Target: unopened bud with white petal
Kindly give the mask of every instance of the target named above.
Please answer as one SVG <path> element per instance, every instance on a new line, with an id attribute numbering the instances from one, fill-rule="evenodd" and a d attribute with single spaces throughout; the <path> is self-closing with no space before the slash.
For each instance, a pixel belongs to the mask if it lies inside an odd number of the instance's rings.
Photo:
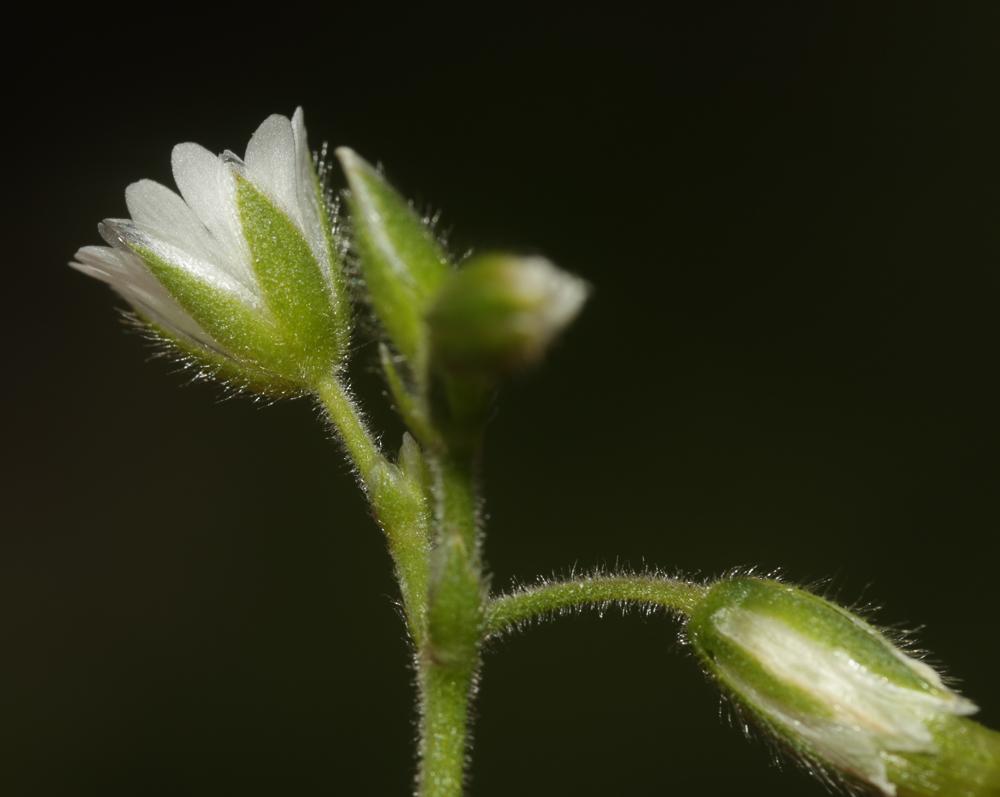
<path id="1" fill-rule="evenodd" d="M 521 257 L 504 254 L 491 254 L 474 258 L 451 276 L 441 289 L 428 315 L 434 362 L 453 373 L 498 375 L 535 362 L 578 314 L 588 294 L 588 287 L 584 281 L 558 268 L 542 257 Z"/>
<path id="2" fill-rule="evenodd" d="M 707 669 L 752 718 L 812 765 L 886 795 L 929 795 L 975 797 L 1000 794 L 1000 736 L 962 717 L 976 712 L 976 706 L 947 687 L 932 668 L 902 651 L 876 629 L 849 611 L 801 589 L 771 580 L 745 577 L 722 581 L 712 586 L 690 619 L 688 631 L 693 648 Z"/>
<path id="3" fill-rule="evenodd" d="M 228 151 L 218 156 L 191 142 L 173 148 L 172 171 L 181 194 L 148 179 L 129 185 L 125 195 L 131 219 L 108 219 L 98 227 L 109 247 L 83 247 L 72 266 L 111 285 L 150 326 L 187 353 L 226 377 L 272 395 L 312 387 L 342 365 L 349 344 L 349 309 L 342 270 L 324 194 L 308 147 L 302 112 L 299 108 L 291 119 L 277 115 L 269 117 L 251 137 L 244 160 Z"/>

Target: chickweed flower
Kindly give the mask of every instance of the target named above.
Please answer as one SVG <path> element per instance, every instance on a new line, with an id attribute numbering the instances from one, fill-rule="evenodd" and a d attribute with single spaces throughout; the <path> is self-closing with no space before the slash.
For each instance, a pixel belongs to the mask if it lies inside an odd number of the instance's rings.
<path id="1" fill-rule="evenodd" d="M 893 796 L 901 787 L 904 794 L 995 795 L 996 771 L 955 773 L 947 740 L 968 731 L 956 718 L 976 712 L 976 706 L 944 685 L 940 676 L 930 667 L 903 652 L 872 626 L 844 609 L 803 590 L 776 581 L 753 578 L 737 578 L 716 583 L 690 619 L 689 637 L 700 660 L 750 716 L 812 765 Z"/>
<path id="2" fill-rule="evenodd" d="M 281 393 L 309 388 L 339 367 L 347 351 L 350 321 L 342 270 L 326 200 L 307 141 L 301 108 L 290 119 L 276 114 L 266 119 L 254 133 L 242 159 L 228 150 L 218 157 L 196 143 L 181 143 L 172 150 L 172 173 L 180 193 L 148 179 L 131 184 L 125 192 L 130 219 L 106 219 L 98 228 L 108 246 L 86 246 L 77 252 L 73 267 L 111 285 L 155 331 L 223 376 L 266 393 Z"/>

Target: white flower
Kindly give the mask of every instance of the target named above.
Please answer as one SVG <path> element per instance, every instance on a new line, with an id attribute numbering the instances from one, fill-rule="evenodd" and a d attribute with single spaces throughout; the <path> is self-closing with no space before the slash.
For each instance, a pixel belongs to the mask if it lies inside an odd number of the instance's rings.
<path id="1" fill-rule="evenodd" d="M 901 651 L 867 623 L 844 610 L 802 590 L 775 582 L 757 579 L 736 579 L 715 585 L 706 604 L 689 629 L 694 648 L 741 705 L 802 754 L 817 762 L 878 788 L 885 795 L 896 795 L 890 766 L 904 766 L 906 754 L 936 754 L 939 746 L 933 730 L 940 719 L 974 713 L 977 706 L 947 688 L 933 669 Z"/>
<path id="2" fill-rule="evenodd" d="M 334 367 L 346 348 L 347 308 L 330 221 L 307 141 L 301 107 L 291 117 L 269 116 L 252 135 L 243 160 L 228 150 L 219 157 L 195 143 L 178 144 L 172 151 L 172 170 L 180 195 L 153 180 L 142 180 L 127 187 L 126 200 L 131 219 L 109 219 L 98 227 L 109 247 L 89 246 L 79 249 L 71 266 L 110 285 L 148 322 L 186 347 L 212 358 L 221 358 L 259 377 L 262 371 L 299 383 L 310 374 Z"/>

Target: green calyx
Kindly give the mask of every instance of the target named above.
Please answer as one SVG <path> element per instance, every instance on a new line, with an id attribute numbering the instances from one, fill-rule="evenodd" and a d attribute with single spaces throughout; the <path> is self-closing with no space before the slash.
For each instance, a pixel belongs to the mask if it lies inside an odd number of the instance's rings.
<path id="1" fill-rule="evenodd" d="M 998 736 L 962 717 L 976 711 L 975 705 L 948 689 L 934 670 L 900 650 L 880 632 L 849 611 L 804 590 L 772 580 L 744 577 L 714 583 L 689 618 L 688 634 L 693 648 L 708 670 L 757 721 L 805 759 L 840 776 L 878 789 L 881 793 L 962 797 L 996 794 Z M 967 744 L 956 746 L 957 738 L 966 738 Z"/>
<path id="2" fill-rule="evenodd" d="M 132 250 L 141 257 L 151 272 L 173 297 L 209 335 L 225 349 L 224 358 L 230 361 L 229 368 L 233 377 L 244 369 L 253 376 L 252 382 L 260 382 L 261 374 L 273 374 L 276 381 L 299 383 L 299 371 L 294 351 L 288 346 L 281 329 L 270 316 L 245 303 L 242 299 L 203 280 L 162 258 L 147 248 L 133 245 Z M 180 342 L 181 347 L 189 350 L 197 357 L 203 347 L 192 347 Z"/>
<path id="3" fill-rule="evenodd" d="M 503 377 L 540 359 L 552 341 L 577 314 L 588 292 L 584 283 L 539 257 L 522 257 L 506 254 L 490 254 L 472 258 L 448 277 L 425 315 L 430 336 L 433 395 L 429 404 L 433 420 L 450 446 L 458 450 L 474 449 L 484 426 L 492 396 Z"/>
<path id="4" fill-rule="evenodd" d="M 153 319 L 137 313 L 137 317 L 142 323 L 150 335 L 185 366 L 194 372 L 197 378 L 206 378 L 222 384 L 236 393 L 255 394 L 275 399 L 300 395 L 304 392 L 301 385 L 283 378 L 274 372 L 261 369 L 249 361 L 236 361 L 231 356 L 209 348 L 191 339 L 179 336 L 159 324 Z"/>

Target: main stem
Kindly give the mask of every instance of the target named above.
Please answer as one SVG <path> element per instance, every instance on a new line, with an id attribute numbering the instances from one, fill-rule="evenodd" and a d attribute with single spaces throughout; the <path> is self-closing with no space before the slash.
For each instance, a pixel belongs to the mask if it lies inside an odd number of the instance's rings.
<path id="1" fill-rule="evenodd" d="M 469 705 L 480 664 L 483 610 L 483 592 L 474 455 L 462 456 L 446 453 L 434 460 L 435 491 L 438 501 L 436 546 L 432 554 L 432 571 L 428 620 L 428 642 L 418 651 L 418 660 L 421 716 L 420 731 L 420 765 L 417 784 L 419 797 L 459 797 L 463 792 L 469 733 Z"/>
<path id="2" fill-rule="evenodd" d="M 469 703 L 478 664 L 463 667 L 447 666 L 420 660 L 420 682 L 421 718 L 419 751 L 418 796 L 423 797 L 459 797 L 463 792 L 468 745 Z"/>

